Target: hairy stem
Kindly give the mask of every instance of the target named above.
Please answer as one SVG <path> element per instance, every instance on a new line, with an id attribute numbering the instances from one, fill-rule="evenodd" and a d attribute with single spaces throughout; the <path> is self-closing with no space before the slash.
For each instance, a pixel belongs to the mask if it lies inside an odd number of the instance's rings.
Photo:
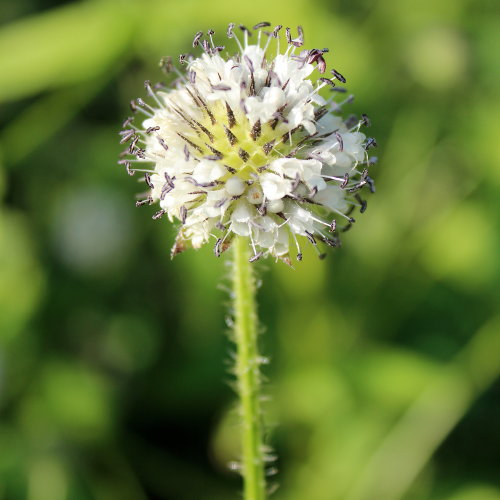
<path id="1" fill-rule="evenodd" d="M 241 438 L 242 450 L 242 472 L 244 484 L 244 500 L 264 500 L 266 496 L 265 490 L 264 465 L 262 434 L 262 417 L 260 405 L 260 377 L 259 366 L 260 362 L 257 343 L 258 329 L 258 322 L 255 295 L 256 291 L 255 280 L 252 265 L 249 261 L 250 255 L 248 242 L 246 238 L 236 237 L 233 243 L 234 258 L 233 275 L 234 307 L 235 320 L 236 368 L 237 386 L 241 404 L 242 434 Z"/>

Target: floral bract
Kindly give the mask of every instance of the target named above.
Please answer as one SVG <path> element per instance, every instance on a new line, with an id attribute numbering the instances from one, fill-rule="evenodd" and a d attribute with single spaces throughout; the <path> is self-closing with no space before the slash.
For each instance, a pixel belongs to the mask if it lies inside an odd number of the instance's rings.
<path id="1" fill-rule="evenodd" d="M 286 28 L 286 50 L 280 51 L 280 26 L 265 32 L 270 23 L 259 23 L 253 33 L 241 25 L 243 40 L 238 39 L 231 23 L 227 35 L 236 41 L 240 51 L 235 55 L 224 57 L 225 48 L 214 44 L 211 29 L 207 34 L 197 33 L 192 46 L 203 49 L 200 57 L 182 55 L 179 62 L 186 65 L 185 73 L 176 69 L 168 57 L 161 63 L 167 72 L 176 71 L 179 77 L 171 88 L 146 82 L 149 104 L 140 98 L 131 102 L 132 109 L 145 115 L 145 119 L 139 126 L 129 117 L 124 124 L 121 141 L 131 143 L 119 162 L 126 165 L 128 173 L 144 172 L 149 191 L 137 205 L 158 202 L 161 209 L 152 218 L 167 215 L 170 220 L 179 220 L 180 227 L 172 255 L 191 247 L 197 248 L 212 240 L 217 257 L 229 247 L 235 235 L 248 237 L 254 260 L 269 253 L 290 263 L 291 254 L 302 259 L 301 244 L 307 240 L 317 248 L 320 243 L 332 246 L 339 246 L 339 233 L 355 222 L 351 215 L 356 207 L 363 213 L 367 205 L 358 192 L 365 186 L 374 191 L 367 167 L 377 159 L 368 157 L 368 150 L 377 143 L 359 131 L 370 122 L 364 114 L 360 120 L 351 116 L 346 120 L 340 116 L 343 104 L 353 99 L 335 84 L 346 80 L 334 69 L 326 77 L 325 49 L 302 50 L 303 36 L 300 26 L 295 39 Z M 327 99 L 319 93 L 325 86 L 332 91 Z M 315 82 L 310 79 L 315 71 L 320 72 Z"/>

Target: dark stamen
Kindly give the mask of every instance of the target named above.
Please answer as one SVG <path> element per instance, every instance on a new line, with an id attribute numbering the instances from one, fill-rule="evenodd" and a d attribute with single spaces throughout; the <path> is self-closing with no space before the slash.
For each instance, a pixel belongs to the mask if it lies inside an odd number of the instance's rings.
<path id="1" fill-rule="evenodd" d="M 232 127 L 236 125 L 236 120 L 234 114 L 234 113 L 229 104 L 226 101 L 226 109 L 227 113 L 228 121 L 229 128 L 234 128 Z"/>
<path id="2" fill-rule="evenodd" d="M 224 125 L 224 129 L 228 140 L 231 146 L 234 146 L 238 141 L 237 137 L 225 126 Z"/>
<path id="3" fill-rule="evenodd" d="M 377 147 L 377 143 L 375 139 L 376 138 L 368 138 L 364 147 L 365 150 L 368 150 L 373 147 Z"/>
<path id="4" fill-rule="evenodd" d="M 253 126 L 250 134 L 253 141 L 255 141 L 260 137 L 261 133 L 261 124 L 260 120 L 257 120 Z"/>
<path id="5" fill-rule="evenodd" d="M 266 156 L 270 153 L 274 146 L 276 142 L 274 138 L 273 140 L 268 142 L 263 146 L 263 150 Z"/>
<path id="6" fill-rule="evenodd" d="M 212 90 L 221 91 L 227 91 L 231 90 L 231 87 L 225 84 L 219 83 L 221 84 L 212 85 Z"/>
<path id="7" fill-rule="evenodd" d="M 264 252 L 259 252 L 254 255 L 254 256 L 249 259 L 249 262 L 252 263 L 258 260 L 262 257 L 263 253 Z"/>
<path id="8" fill-rule="evenodd" d="M 252 35 L 251 31 L 247 30 L 249 29 L 247 28 L 243 25 L 239 25 L 240 30 L 247 33 L 249 37 L 250 36 Z"/>
<path id="9" fill-rule="evenodd" d="M 165 210 L 161 209 L 152 216 L 152 219 L 155 220 L 156 220 L 162 217 L 166 212 Z"/>
<path id="10" fill-rule="evenodd" d="M 168 146 L 165 142 L 161 137 L 157 137 L 157 139 L 159 143 L 165 151 L 168 151 Z"/>
<path id="11" fill-rule="evenodd" d="M 369 127 L 371 126 L 371 122 L 367 115 L 366 114 L 362 114 L 361 116 L 362 120 L 361 119 L 360 125 L 365 125 L 363 126 Z"/>
<path id="12" fill-rule="evenodd" d="M 346 83 L 346 81 L 345 77 L 336 70 L 334 69 L 332 69 L 331 72 L 335 77 L 336 78 L 343 83 Z"/>
<path id="13" fill-rule="evenodd" d="M 343 152 L 343 139 L 341 135 L 337 130 L 335 133 L 335 135 L 339 145 L 339 151 L 342 152 Z"/>
<path id="14" fill-rule="evenodd" d="M 203 35 L 203 32 L 199 31 L 200 32 L 197 32 L 193 40 L 193 47 L 195 47 L 199 45 L 200 40 Z"/>
<path id="15" fill-rule="evenodd" d="M 192 147 L 198 151 L 198 152 L 203 153 L 203 149 L 199 146 L 191 141 L 179 132 L 176 132 L 178 136 L 186 142 Z"/>
<path id="16" fill-rule="evenodd" d="M 249 153 L 244 150 L 240 148 L 238 152 L 238 154 L 240 157 L 244 162 L 248 161 L 249 157 Z"/>
<path id="17" fill-rule="evenodd" d="M 205 144 L 212 152 L 217 158 L 218 159 L 222 159 L 224 155 L 223 154 L 223 153 L 218 150 L 207 144 Z"/>
<path id="18" fill-rule="evenodd" d="M 281 30 L 283 26 L 281 25 L 277 25 L 274 29 L 272 33 L 272 35 L 274 38 L 278 38 L 278 34 L 280 30 Z"/>
<path id="19" fill-rule="evenodd" d="M 179 212 L 180 219 L 183 225 L 184 224 L 185 224 L 187 216 L 187 210 L 185 206 L 181 206 Z"/>

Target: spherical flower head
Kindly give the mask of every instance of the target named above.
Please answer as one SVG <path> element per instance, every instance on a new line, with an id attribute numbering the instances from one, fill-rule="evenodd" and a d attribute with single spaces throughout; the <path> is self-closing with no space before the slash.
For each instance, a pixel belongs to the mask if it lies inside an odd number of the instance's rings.
<path id="1" fill-rule="evenodd" d="M 302 260 L 301 244 L 307 240 L 323 255 L 318 245 L 339 246 L 339 231 L 345 231 L 354 221 L 351 213 L 356 209 L 363 213 L 367 204 L 359 193 L 365 186 L 373 192 L 374 186 L 367 167 L 376 161 L 367 154 L 376 143 L 373 138 L 367 138 L 359 129 L 370 124 L 366 116 L 343 119 L 340 114 L 344 105 L 352 100 L 337 83 L 345 83 L 344 77 L 333 68 L 326 77 L 325 49 L 302 50 L 303 34 L 299 26 L 296 39 L 286 28 L 286 49 L 280 50 L 280 25 L 268 32 L 269 23 L 259 23 L 251 31 L 241 25 L 242 40 L 236 34 L 232 23 L 226 35 L 236 42 L 240 52 L 232 56 L 222 56 L 226 49 L 213 43 L 213 30 L 195 35 L 193 46 L 201 49 L 201 57 L 180 55 L 180 63 L 187 68 L 182 72 L 166 57 L 161 64 L 166 72 L 177 72 L 178 78 L 170 88 L 145 82 L 149 104 L 141 98 L 131 102 L 132 110 L 146 116 L 140 125 L 134 125 L 133 117 L 125 120 L 121 143 L 130 143 L 120 160 L 130 174 L 143 171 L 148 191 L 138 205 L 159 203 L 160 209 L 152 218 L 157 219 L 164 215 L 181 223 L 172 256 L 190 247 L 198 248 L 212 239 L 217 257 L 227 249 L 235 236 L 247 237 L 252 249 L 252 261 L 269 254 L 290 263 L 291 254 Z M 323 87 L 331 90 L 329 99 L 319 95 Z"/>

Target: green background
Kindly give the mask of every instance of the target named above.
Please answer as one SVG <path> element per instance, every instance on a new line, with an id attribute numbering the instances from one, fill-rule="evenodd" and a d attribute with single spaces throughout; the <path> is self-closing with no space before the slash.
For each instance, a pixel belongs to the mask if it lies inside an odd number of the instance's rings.
<path id="1" fill-rule="evenodd" d="M 152 207 L 136 209 L 133 202 L 140 186 L 115 163 L 120 150 L 117 134 L 131 99 L 144 94 L 143 80 L 160 80 L 159 57 L 189 51 L 194 32 L 214 28 L 221 44 L 227 22 L 303 25 L 307 47 L 330 47 L 326 62 L 343 73 L 357 98 L 348 112 L 367 113 L 374 123 L 368 133 L 378 138 L 380 162 L 371 170 L 378 189 L 341 248 L 320 262 L 310 250 L 293 270 L 271 260 L 259 265 L 263 352 L 270 356 L 267 411 L 271 444 L 277 452 L 276 500 L 500 500 L 500 437 L 499 432 L 500 296 L 500 84 L 500 8 L 497 0 L 313 0 L 263 1 L 110 1 L 3 0 L 0 11 L 0 500 L 53 500 L 238 499 L 240 480 L 225 464 L 237 457 L 237 430 L 230 372 L 232 347 L 226 335 L 228 255 L 216 260 L 210 247 L 168 259 L 175 232 L 166 220 L 151 221 Z"/>

